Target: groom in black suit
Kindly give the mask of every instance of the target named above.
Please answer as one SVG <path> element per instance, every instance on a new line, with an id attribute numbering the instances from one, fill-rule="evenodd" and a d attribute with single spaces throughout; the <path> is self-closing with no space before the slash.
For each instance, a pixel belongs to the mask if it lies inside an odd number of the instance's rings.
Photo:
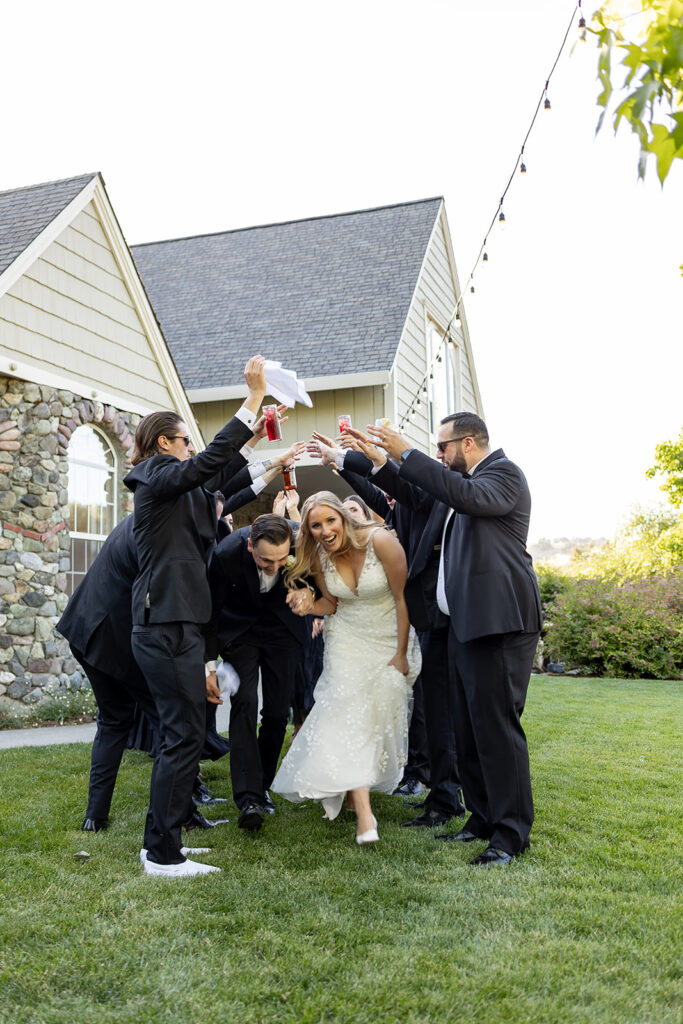
<path id="1" fill-rule="evenodd" d="M 398 477 L 435 501 L 442 501 L 451 511 L 444 524 L 437 582 L 437 604 L 450 618 L 450 655 L 456 706 L 456 739 L 462 782 L 470 817 L 461 832 L 443 835 L 443 839 L 464 842 L 486 839 L 489 847 L 472 862 L 477 865 L 504 865 L 528 848 L 533 815 L 528 750 L 521 719 L 541 625 L 541 606 L 537 582 L 526 546 L 531 503 L 528 485 L 522 472 L 500 449 L 490 452 L 487 426 L 476 414 L 458 413 L 443 419 L 438 433 L 437 461 L 414 449 L 397 432 L 387 428 L 368 428 L 388 454 L 402 462 Z"/>
<path id="2" fill-rule="evenodd" d="M 234 667 L 240 679 L 239 689 L 231 698 L 230 726 L 232 794 L 240 810 L 238 826 L 253 831 L 260 828 L 266 812 L 275 810 L 267 791 L 274 777 L 287 725 L 297 665 L 302 656 L 306 625 L 305 619 L 292 613 L 286 603 L 287 592 L 282 577 L 282 571 L 290 556 L 297 526 L 274 514 L 258 516 L 252 526 L 235 531 L 217 546 L 211 561 L 210 578 L 214 606 L 213 627 L 215 650 Z M 259 669 L 261 676 L 263 702 L 260 729 L 257 733 Z"/>

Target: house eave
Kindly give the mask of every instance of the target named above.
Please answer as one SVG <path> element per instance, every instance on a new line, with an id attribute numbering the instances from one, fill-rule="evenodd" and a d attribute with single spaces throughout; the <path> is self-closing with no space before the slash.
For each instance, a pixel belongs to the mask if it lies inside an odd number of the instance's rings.
<path id="1" fill-rule="evenodd" d="M 372 371 L 312 377 L 306 378 L 305 387 L 308 392 L 313 392 L 386 385 L 390 382 L 391 374 L 390 370 Z M 246 398 L 247 392 L 246 383 L 205 388 L 187 388 L 186 393 L 191 403 L 205 403 Z"/>

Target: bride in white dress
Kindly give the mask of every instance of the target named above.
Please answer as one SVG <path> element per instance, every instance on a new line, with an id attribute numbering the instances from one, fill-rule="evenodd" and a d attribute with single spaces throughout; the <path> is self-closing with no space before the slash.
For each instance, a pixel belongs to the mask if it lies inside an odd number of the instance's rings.
<path id="1" fill-rule="evenodd" d="M 324 631 L 324 666 L 315 691 L 315 704 L 287 754 L 271 788 L 291 801 L 321 800 L 328 819 L 337 817 L 347 792 L 357 816 L 357 842 L 362 845 L 378 841 L 377 824 L 371 809 L 369 790 L 392 791 L 399 784 L 406 763 L 411 689 L 420 667 L 419 648 L 409 622 L 403 593 L 407 572 L 405 554 L 397 539 L 384 527 L 366 523 L 353 516 L 333 493 L 321 491 L 308 498 L 303 507 L 294 565 L 287 571 L 288 585 L 296 589 L 303 577 L 312 576 L 322 596 L 314 602 L 311 590 L 292 589 L 287 600 L 295 614 L 326 615 Z"/>

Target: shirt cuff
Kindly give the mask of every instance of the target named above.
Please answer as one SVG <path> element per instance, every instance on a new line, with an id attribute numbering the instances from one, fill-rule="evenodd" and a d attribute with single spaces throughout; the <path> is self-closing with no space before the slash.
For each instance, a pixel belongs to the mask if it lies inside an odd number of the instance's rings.
<path id="1" fill-rule="evenodd" d="M 255 496 L 263 491 L 267 485 L 263 477 L 263 475 L 252 482 L 251 487 L 253 491 Z"/>
<path id="2" fill-rule="evenodd" d="M 240 449 L 239 453 L 248 463 L 251 462 L 254 457 L 254 449 L 250 445 L 246 444 Z"/>
<path id="3" fill-rule="evenodd" d="M 207 676 L 217 670 L 217 661 L 209 661 L 205 663 L 205 672 Z"/>
<path id="4" fill-rule="evenodd" d="M 370 476 L 374 476 L 383 468 L 384 464 L 381 466 L 374 466 L 373 464 L 373 467 L 370 473 Z"/>
<path id="5" fill-rule="evenodd" d="M 245 406 L 241 406 L 234 415 L 249 428 L 253 427 L 257 419 L 256 415 L 249 410 Z"/>
<path id="6" fill-rule="evenodd" d="M 344 466 L 344 462 L 346 454 L 346 451 L 335 450 L 334 457 L 335 464 L 338 470 L 343 470 Z"/>

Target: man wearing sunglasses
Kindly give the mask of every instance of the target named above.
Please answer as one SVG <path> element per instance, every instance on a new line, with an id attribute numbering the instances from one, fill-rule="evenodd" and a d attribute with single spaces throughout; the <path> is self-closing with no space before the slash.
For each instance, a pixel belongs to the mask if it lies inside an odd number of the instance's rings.
<path id="1" fill-rule="evenodd" d="M 470 817 L 463 829 L 436 838 L 463 843 L 486 839 L 488 847 L 471 862 L 477 866 L 505 865 L 528 848 L 533 811 L 527 744 L 521 721 L 531 669 L 541 627 L 540 595 L 530 556 L 526 550 L 531 501 L 527 482 L 520 468 L 506 458 L 502 448 L 491 452 L 485 422 L 473 413 L 459 413 L 443 418 L 438 433 L 436 460 L 416 450 L 394 429 L 368 427 L 377 444 L 400 463 L 393 493 L 399 503 L 442 501 L 451 511 L 444 524 L 437 590 L 438 607 L 450 618 L 449 656 L 455 704 L 456 738 L 461 779 Z"/>

